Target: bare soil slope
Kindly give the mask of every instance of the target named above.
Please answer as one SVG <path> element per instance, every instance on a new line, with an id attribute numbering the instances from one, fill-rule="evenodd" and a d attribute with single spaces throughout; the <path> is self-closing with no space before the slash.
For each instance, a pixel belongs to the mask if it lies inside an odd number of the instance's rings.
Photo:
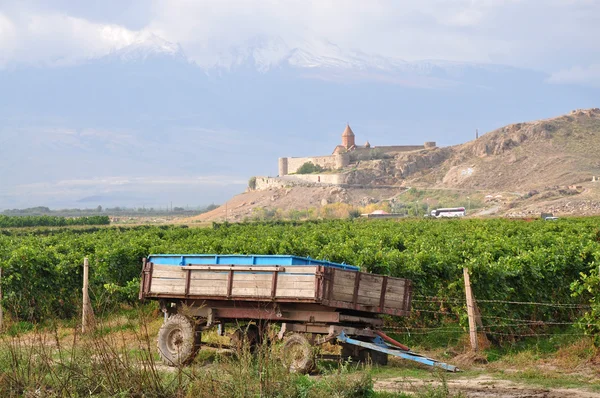
<path id="1" fill-rule="evenodd" d="M 278 209 L 284 213 L 292 211 L 306 211 L 331 203 L 343 203 L 358 207 L 396 197 L 409 187 L 436 191 L 454 190 L 472 198 L 498 197 L 474 213 L 483 216 L 507 215 L 517 217 L 537 216 L 541 212 L 552 212 L 558 215 L 585 215 L 600 214 L 600 181 L 592 182 L 593 175 L 600 179 L 600 108 L 573 111 L 569 114 L 550 119 L 510 125 L 485 134 L 478 139 L 457 146 L 402 153 L 376 160 L 364 160 L 353 163 L 345 170 L 348 174 L 348 185 L 342 188 L 329 186 L 297 187 L 247 192 L 236 196 L 220 208 L 185 221 L 195 222 L 223 220 L 238 221 L 254 217 L 259 209 Z M 578 185 L 578 189 L 569 189 L 570 185 Z"/>

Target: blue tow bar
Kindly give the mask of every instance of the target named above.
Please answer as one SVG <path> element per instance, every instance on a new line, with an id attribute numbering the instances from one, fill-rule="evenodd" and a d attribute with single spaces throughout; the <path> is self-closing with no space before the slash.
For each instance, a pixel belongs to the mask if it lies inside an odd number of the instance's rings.
<path id="1" fill-rule="evenodd" d="M 376 336 L 372 341 L 374 342 L 366 342 L 353 339 L 347 336 L 343 330 L 337 337 L 338 340 L 344 343 L 358 346 L 375 351 L 381 352 L 423 364 L 429 366 L 440 368 L 450 372 L 461 371 L 455 366 L 432 359 L 410 351 L 406 351 L 388 344 L 380 337 Z"/>

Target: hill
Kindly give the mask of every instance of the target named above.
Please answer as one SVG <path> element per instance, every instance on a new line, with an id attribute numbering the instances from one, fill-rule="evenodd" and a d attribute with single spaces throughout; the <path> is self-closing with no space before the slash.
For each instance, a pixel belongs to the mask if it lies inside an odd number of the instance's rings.
<path id="1" fill-rule="evenodd" d="M 237 196 L 227 204 L 227 218 L 232 221 L 257 216 L 276 216 L 275 209 L 280 209 L 280 217 L 292 211 L 315 209 L 314 214 L 325 215 L 315 210 L 336 203 L 345 205 L 346 211 L 378 203 L 389 210 L 410 212 L 412 205 L 422 214 L 431 207 L 463 205 L 470 208 L 472 214 L 487 215 L 530 216 L 545 212 L 580 215 L 600 214 L 600 182 L 593 182 L 594 177 L 600 178 L 600 108 L 578 110 L 555 118 L 509 125 L 483 135 L 477 139 L 460 145 L 400 153 L 374 160 L 355 161 L 339 173 L 345 174 L 347 183 L 341 186 L 328 186 L 313 184 L 249 192 Z M 224 207 L 199 216 L 196 220 L 224 220 L 225 211 Z"/>

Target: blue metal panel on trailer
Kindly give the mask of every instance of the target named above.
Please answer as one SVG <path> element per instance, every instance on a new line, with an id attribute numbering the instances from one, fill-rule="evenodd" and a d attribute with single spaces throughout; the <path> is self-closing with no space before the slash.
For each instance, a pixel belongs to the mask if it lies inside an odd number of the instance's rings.
<path id="1" fill-rule="evenodd" d="M 452 372 L 461 371 L 456 366 L 441 362 L 410 351 L 406 351 L 386 344 L 382 338 L 378 336 L 373 339 L 373 342 L 365 342 L 351 338 L 342 330 L 336 338 L 341 342 L 362 347 L 368 349 L 399 357 L 405 359 L 413 361 L 429 366 L 436 367 Z"/>
<path id="2" fill-rule="evenodd" d="M 319 265 L 351 271 L 358 271 L 360 267 L 321 260 L 316 260 L 309 257 L 303 257 L 287 255 L 225 255 L 203 254 L 156 254 L 148 256 L 148 261 L 160 265 L 168 265 L 205 264 L 240 265 L 273 265 L 292 266 Z"/>

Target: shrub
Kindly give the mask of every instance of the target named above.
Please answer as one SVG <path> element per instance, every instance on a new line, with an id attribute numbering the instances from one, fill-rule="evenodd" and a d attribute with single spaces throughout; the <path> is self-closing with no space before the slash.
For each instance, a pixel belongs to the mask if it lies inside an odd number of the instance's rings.
<path id="1" fill-rule="evenodd" d="M 250 178 L 248 182 L 248 188 L 251 190 L 255 190 L 256 188 L 256 177 L 254 176 Z"/>
<path id="2" fill-rule="evenodd" d="M 311 162 L 306 162 L 295 172 L 298 174 L 307 174 L 316 173 L 324 171 L 324 168 L 318 165 L 316 165 Z"/>

